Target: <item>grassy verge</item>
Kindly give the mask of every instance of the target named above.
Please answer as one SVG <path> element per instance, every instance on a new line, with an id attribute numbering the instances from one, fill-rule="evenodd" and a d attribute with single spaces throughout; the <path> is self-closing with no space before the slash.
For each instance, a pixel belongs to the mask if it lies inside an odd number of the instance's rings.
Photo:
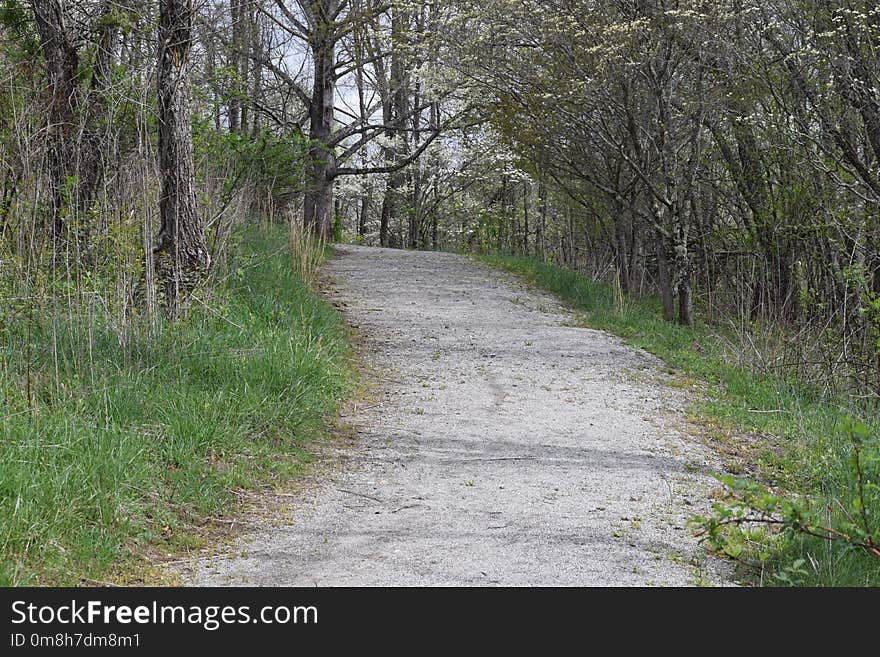
<path id="1" fill-rule="evenodd" d="M 792 513 L 819 519 L 819 525 L 843 528 L 853 540 L 865 520 L 876 541 L 880 522 L 880 416 L 877 404 L 822 394 L 807 382 L 768 374 L 737 364 L 742 360 L 730 351 L 733 341 L 718 328 L 699 323 L 692 330 L 663 321 L 658 299 L 619 299 L 612 287 L 555 266 L 525 258 L 502 256 L 483 256 L 487 263 L 519 274 L 532 283 L 557 295 L 582 314 L 585 325 L 618 335 L 632 345 L 653 353 L 679 372 L 703 384 L 708 393 L 694 407 L 708 442 L 728 456 L 731 470 L 748 470 L 767 487 L 749 493 L 748 513 L 759 509 L 792 525 Z M 766 584 L 832 585 L 880 585 L 880 559 L 844 540 L 827 541 L 781 525 L 737 524 L 734 511 L 716 547 L 739 560 L 754 580 Z M 865 426 L 855 435 L 845 428 L 844 417 L 856 419 Z M 853 460 L 855 444 L 861 459 Z"/>
<path id="2" fill-rule="evenodd" d="M 240 234 L 231 256 L 228 278 L 208 302 L 195 306 L 190 318 L 150 330 L 132 325 L 124 334 L 97 310 L 85 317 L 61 306 L 21 314 L 0 329 L 0 585 L 80 584 L 119 574 L 148 550 L 174 551 L 194 540 L 190 528 L 230 509 L 236 498 L 231 491 L 271 481 L 288 481 L 309 461 L 308 446 L 320 434 L 348 387 L 347 339 L 339 316 L 294 272 L 284 231 Z"/>

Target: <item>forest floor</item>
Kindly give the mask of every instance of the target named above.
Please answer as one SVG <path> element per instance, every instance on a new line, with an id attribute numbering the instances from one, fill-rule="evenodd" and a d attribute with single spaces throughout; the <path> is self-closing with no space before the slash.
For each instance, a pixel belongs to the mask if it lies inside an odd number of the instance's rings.
<path id="1" fill-rule="evenodd" d="M 715 482 L 709 472 L 719 467 L 717 455 L 682 432 L 689 393 L 675 382 L 661 362 L 605 333 L 576 326 L 573 316 L 551 297 L 507 274 L 452 254 L 380 249 L 342 245 L 324 268 L 328 296 L 358 333 L 371 397 L 352 404 L 342 419 L 358 437 L 326 457 L 339 464 L 301 492 L 284 499 L 285 512 L 255 520 L 248 533 L 214 555 L 185 563 L 179 572 L 184 582 L 201 585 L 679 585 L 727 583 L 724 565 L 703 553 L 687 520 L 707 508 Z"/>

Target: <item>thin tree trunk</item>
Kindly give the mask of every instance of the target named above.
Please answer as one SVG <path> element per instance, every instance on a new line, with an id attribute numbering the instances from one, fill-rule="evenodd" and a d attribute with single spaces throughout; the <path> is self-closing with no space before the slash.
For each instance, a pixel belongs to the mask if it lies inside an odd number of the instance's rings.
<path id="1" fill-rule="evenodd" d="M 250 85 L 251 58 L 249 54 L 252 49 L 251 41 L 253 34 L 251 19 L 250 2 L 246 0 L 239 0 L 239 48 L 237 54 L 237 68 L 239 76 L 240 111 L 239 130 L 247 135 L 250 119 L 249 104 L 252 97 Z"/>
<path id="2" fill-rule="evenodd" d="M 362 241 L 365 236 L 372 191 L 372 186 L 370 177 L 366 177 L 363 181 L 361 200 L 358 213 L 357 226 L 357 236 Z M 358 66 L 355 71 L 355 79 L 358 96 L 359 115 L 363 117 L 367 115 L 367 105 L 365 97 L 366 89 L 363 66 Z M 366 168 L 368 155 L 367 148 L 362 148 L 360 155 L 362 168 Z M 365 59 L 365 54 L 362 42 L 358 41 L 356 45 L 358 58 Z M 365 121 L 360 128 L 361 139 L 366 139 L 367 131 Z"/>
<path id="3" fill-rule="evenodd" d="M 631 273 L 629 267 L 629 259 L 627 233 L 627 222 L 625 216 L 625 208 L 620 204 L 616 204 L 614 208 L 616 215 L 614 228 L 613 243 L 615 254 L 615 258 L 617 273 L 617 277 L 623 292 L 627 294 L 631 292 Z"/>
<path id="4" fill-rule="evenodd" d="M 252 113 L 252 120 L 251 135 L 252 139 L 256 139 L 262 129 L 260 112 L 256 108 L 263 98 L 263 69 L 260 61 L 263 56 L 263 36 L 258 18 L 260 13 L 254 4 L 250 21 L 251 35 L 250 50 L 252 62 L 251 77 L 253 86 L 252 95 L 254 106 Z"/>
<path id="5" fill-rule="evenodd" d="M 640 234 L 635 225 L 635 220 L 631 213 L 629 228 L 630 257 L 628 266 L 629 280 L 627 285 L 629 293 L 640 292 L 641 278 L 639 275 L 639 257 L 641 250 Z"/>
<path id="6" fill-rule="evenodd" d="M 389 94 L 389 98 L 384 99 L 385 105 L 383 112 L 386 125 L 390 125 L 390 130 L 386 131 L 386 136 L 393 141 L 393 145 L 385 150 L 385 160 L 388 165 L 393 165 L 407 156 L 406 133 L 406 122 L 408 99 L 407 81 L 403 50 L 400 46 L 405 33 L 406 14 L 401 10 L 395 9 L 392 18 L 392 36 L 393 50 L 391 56 Z M 389 174 L 384 195 L 380 225 L 380 243 L 384 246 L 389 246 L 391 224 L 399 222 L 400 190 L 405 186 L 406 174 L 402 169 Z M 402 245 L 402 241 L 398 240 L 398 245 Z"/>
<path id="7" fill-rule="evenodd" d="M 420 164 L 416 162 L 408 168 L 410 178 L 411 196 L 409 218 L 409 246 L 414 249 L 423 246 L 422 233 L 422 220 L 420 204 L 422 178 Z M 421 113 L 416 109 L 412 116 L 412 149 L 417 150 L 419 146 L 421 123 Z M 417 80 L 414 86 L 412 104 L 413 108 L 418 108 L 421 101 L 419 84 Z"/>
<path id="8" fill-rule="evenodd" d="M 361 198 L 360 209 L 358 219 L 357 234 L 359 238 L 363 239 L 366 231 L 366 225 L 369 208 L 369 195 L 368 190 L 365 190 L 363 195 Z"/>
<path id="9" fill-rule="evenodd" d="M 392 205 L 391 194 L 386 186 L 386 190 L 383 196 L 380 218 L 380 244 L 383 248 L 389 246 L 389 237 L 390 233 L 389 228 L 390 218 L 392 214 L 391 205 Z"/>
<path id="10" fill-rule="evenodd" d="M 228 96 L 227 112 L 228 128 L 230 132 L 239 132 L 241 125 L 240 81 L 240 67 L 242 39 L 242 12 L 241 0 L 230 0 L 229 5 L 232 37 L 227 56 L 227 71 L 231 71 L 227 90 Z"/>
<path id="11" fill-rule="evenodd" d="M 210 81 L 212 112 L 214 128 L 218 133 L 221 129 L 221 118 L 222 96 L 217 87 L 217 56 L 214 38 L 212 34 L 208 33 L 203 36 L 206 58 L 206 69 L 207 76 Z"/>
<path id="12" fill-rule="evenodd" d="M 439 245 L 439 219 L 438 215 L 440 198 L 439 183 L 439 156 L 433 153 L 429 161 L 430 173 L 432 177 L 433 201 L 431 212 L 431 241 L 433 250 L 437 250 Z M 431 103 L 430 116 L 430 127 L 432 131 L 438 131 L 440 122 L 440 106 L 438 102 Z"/>
<path id="13" fill-rule="evenodd" d="M 530 255 L 529 246 L 529 185 L 527 181 L 525 181 L 523 191 L 523 202 L 524 222 L 523 245 L 523 251 L 524 255 L 528 256 Z"/>
<path id="14" fill-rule="evenodd" d="M 692 310 L 691 285 L 690 278 L 691 274 L 690 267 L 691 256 L 689 251 L 688 230 L 688 225 L 685 219 L 683 209 L 677 208 L 673 227 L 674 279 L 678 292 L 679 313 L 678 317 L 679 323 L 689 326 L 693 325 Z"/>
<path id="15" fill-rule="evenodd" d="M 508 184 L 508 179 L 507 175 L 502 175 L 502 188 L 500 193 L 501 207 L 501 215 L 498 220 L 497 235 L 497 250 L 500 255 L 506 253 L 505 242 L 505 230 L 508 217 L 508 196 L 507 192 Z"/>
<path id="16" fill-rule="evenodd" d="M 542 180 L 539 184 L 539 212 L 540 222 L 536 239 L 536 244 L 539 255 L 542 261 L 546 259 L 545 246 L 545 239 L 547 212 L 548 208 L 547 190 L 546 185 Z"/>
<path id="17" fill-rule="evenodd" d="M 671 322 L 675 319 L 675 308 L 674 295 L 666 251 L 665 240 L 662 235 L 657 235 L 656 244 L 656 251 L 658 266 L 658 285 L 662 302 L 664 319 Z"/>

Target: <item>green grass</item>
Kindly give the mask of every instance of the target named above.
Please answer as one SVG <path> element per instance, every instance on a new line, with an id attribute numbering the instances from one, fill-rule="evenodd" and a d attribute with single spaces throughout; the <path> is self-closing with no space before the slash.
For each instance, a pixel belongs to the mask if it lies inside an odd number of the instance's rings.
<path id="1" fill-rule="evenodd" d="M 204 306 L 196 304 L 189 318 L 150 331 L 134 322 L 124 339 L 99 310 L 87 318 L 59 304 L 23 310 L 0 326 L 0 585 L 74 584 L 118 576 L 139 563 L 148 550 L 172 551 L 186 545 L 195 522 L 234 509 L 233 489 L 290 481 L 309 461 L 309 444 L 321 435 L 349 386 L 348 343 L 340 318 L 293 271 L 285 231 L 254 231 L 240 235 L 230 257 L 230 276 Z"/>
<path id="2" fill-rule="evenodd" d="M 508 256 L 481 256 L 487 263 L 517 273 L 535 285 L 553 293 L 579 311 L 585 325 L 617 334 L 630 344 L 654 354 L 681 373 L 704 384 L 708 394 L 693 409 L 705 421 L 705 437 L 713 446 L 743 454 L 757 477 L 838 527 L 848 524 L 848 516 L 859 517 L 857 483 L 853 467 L 851 438 L 841 427 L 842 417 L 857 418 L 867 425 L 869 436 L 862 447 L 866 506 L 875 539 L 880 531 L 880 418 L 876 402 L 860 402 L 841 394 L 829 397 L 807 382 L 739 365 L 740 359 L 730 348 L 737 342 L 720 328 L 699 323 L 692 329 L 664 321 L 657 298 L 620 299 L 610 286 L 553 265 L 531 259 Z M 880 585 L 880 559 L 843 542 L 829 542 L 797 533 L 733 532 L 726 535 L 732 552 L 742 549 L 741 560 L 750 564 L 746 572 L 763 584 L 837 585 L 841 586 Z"/>

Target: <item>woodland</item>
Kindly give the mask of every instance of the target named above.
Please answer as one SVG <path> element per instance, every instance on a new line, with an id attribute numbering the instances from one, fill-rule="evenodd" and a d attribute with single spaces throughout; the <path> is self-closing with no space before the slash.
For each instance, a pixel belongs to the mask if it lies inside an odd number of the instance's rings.
<path id="1" fill-rule="evenodd" d="M 144 554 L 230 502 L 229 490 L 296 464 L 266 465 L 290 428 L 314 434 L 350 388 L 347 338 L 339 320 L 313 291 L 315 271 L 331 242 L 473 254 L 550 289 L 584 312 L 592 326 L 615 332 L 709 387 L 707 434 L 716 444 L 743 430 L 751 438 L 735 457 L 748 481 L 724 478 L 725 502 L 703 524 L 709 548 L 739 562 L 749 575 L 776 584 L 880 584 L 880 451 L 877 404 L 880 393 L 880 5 L 868 0 L 234 0 L 0 0 L 0 573 L 0 583 L 80 583 L 118 572 L 121 555 Z M 257 445 L 244 437 L 257 431 L 282 438 Z M 271 343 L 272 355 L 251 353 Z"/>

